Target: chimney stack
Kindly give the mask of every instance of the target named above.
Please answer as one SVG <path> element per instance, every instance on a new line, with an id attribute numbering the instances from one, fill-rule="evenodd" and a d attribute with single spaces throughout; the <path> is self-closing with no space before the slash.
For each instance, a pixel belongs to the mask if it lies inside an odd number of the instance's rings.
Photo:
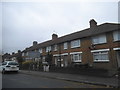
<path id="1" fill-rule="evenodd" d="M 97 22 L 93 19 L 92 18 L 89 22 L 90 24 L 90 28 L 96 27 L 97 26 Z"/>
<path id="2" fill-rule="evenodd" d="M 12 52 L 12 56 L 13 55 L 16 53 Z"/>
<path id="3" fill-rule="evenodd" d="M 52 34 L 52 40 L 54 40 L 58 38 L 58 35 L 56 34 Z"/>
<path id="4" fill-rule="evenodd" d="M 18 53 L 21 53 L 21 50 L 18 50 Z"/>
<path id="5" fill-rule="evenodd" d="M 36 46 L 37 45 L 37 41 L 34 41 L 33 44 L 33 46 Z"/>

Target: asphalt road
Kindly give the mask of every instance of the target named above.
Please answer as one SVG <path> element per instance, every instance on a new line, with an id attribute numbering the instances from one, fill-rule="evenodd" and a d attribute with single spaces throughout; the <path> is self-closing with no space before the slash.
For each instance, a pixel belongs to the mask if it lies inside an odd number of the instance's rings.
<path id="1" fill-rule="evenodd" d="M 0 90 L 2 89 L 2 74 L 0 72 Z"/>
<path id="2" fill-rule="evenodd" d="M 2 88 L 106 88 L 102 86 L 101 86 L 86 84 L 74 82 L 61 80 L 56 79 L 52 79 L 39 76 L 29 75 L 18 73 L 19 74 L 13 73 L 8 73 L 2 76 Z"/>

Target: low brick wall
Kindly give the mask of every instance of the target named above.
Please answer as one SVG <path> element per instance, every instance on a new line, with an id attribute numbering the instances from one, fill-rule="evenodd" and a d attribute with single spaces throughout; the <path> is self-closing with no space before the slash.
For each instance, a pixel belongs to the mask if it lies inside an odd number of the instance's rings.
<path id="1" fill-rule="evenodd" d="M 102 69 L 99 69 L 87 67 L 60 67 L 50 66 L 49 71 L 50 72 L 63 73 L 73 74 L 82 75 L 96 76 L 101 76 L 106 77 L 110 76 L 109 77 L 113 76 L 115 72 L 113 73 L 110 72 L 110 71 Z M 24 70 L 38 71 L 43 71 L 43 67 L 35 68 L 36 69 L 30 68 L 26 67 L 28 68 L 21 68 Z"/>
<path id="2" fill-rule="evenodd" d="M 111 76 L 108 74 L 108 70 L 99 69 L 89 68 L 85 68 L 71 67 L 50 67 L 50 72 L 54 72 L 63 73 L 76 74 L 84 75 L 88 75 L 91 76 L 89 75 L 94 76 L 105 76 L 103 77 L 107 76 Z"/>

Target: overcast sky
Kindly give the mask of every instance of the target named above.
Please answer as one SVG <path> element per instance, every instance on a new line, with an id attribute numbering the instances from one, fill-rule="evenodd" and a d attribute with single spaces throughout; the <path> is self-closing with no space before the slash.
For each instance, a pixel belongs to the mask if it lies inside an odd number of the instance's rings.
<path id="1" fill-rule="evenodd" d="M 54 33 L 58 34 L 59 37 L 68 34 L 85 29 L 85 28 L 89 28 L 89 21 L 90 19 L 94 19 L 97 21 L 98 25 L 106 22 L 113 23 L 118 23 L 118 2 L 71 2 L 68 1 L 64 2 L 1 2 L 0 5 L 0 18 L 2 21 L 0 20 L 0 29 L 1 27 L 0 33 L 0 35 L 2 30 L 2 40 L 2 49 L 4 53 L 8 52 L 9 53 L 13 52 L 17 52 L 17 50 L 23 50 L 27 47 L 29 47 L 31 46 L 33 41 L 38 41 L 38 43 L 49 40 L 53 37 L 50 36 Z M 119 1 L 117 0 L 110 0 L 113 1 Z M 1 47 L 0 49 L 1 51 Z"/>

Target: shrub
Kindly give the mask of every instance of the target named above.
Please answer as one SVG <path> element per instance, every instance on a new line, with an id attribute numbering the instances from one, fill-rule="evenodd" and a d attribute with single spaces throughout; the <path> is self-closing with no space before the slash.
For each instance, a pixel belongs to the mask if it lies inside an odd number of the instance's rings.
<path id="1" fill-rule="evenodd" d="M 33 63 L 34 65 L 35 62 L 31 60 L 27 60 L 27 61 L 22 62 L 22 68 L 25 69 L 30 69 Z"/>

